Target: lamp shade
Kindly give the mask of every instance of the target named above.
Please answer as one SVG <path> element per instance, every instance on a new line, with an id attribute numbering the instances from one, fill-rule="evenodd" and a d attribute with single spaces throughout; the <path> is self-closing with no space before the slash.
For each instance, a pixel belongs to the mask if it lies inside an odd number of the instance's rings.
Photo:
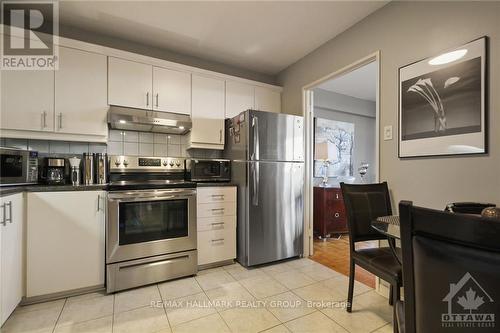
<path id="1" fill-rule="evenodd" d="M 328 143 L 326 142 L 323 142 L 319 143 L 315 143 L 315 160 L 325 160 L 329 159 L 328 152 Z"/>

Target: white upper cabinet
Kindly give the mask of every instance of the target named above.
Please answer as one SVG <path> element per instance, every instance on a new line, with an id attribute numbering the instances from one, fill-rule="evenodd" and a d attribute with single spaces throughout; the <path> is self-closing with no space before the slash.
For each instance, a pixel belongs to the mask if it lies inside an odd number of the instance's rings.
<path id="1" fill-rule="evenodd" d="M 224 141 L 225 97 L 225 84 L 224 80 L 196 75 L 192 75 L 192 129 L 190 135 L 190 148 L 202 148 L 223 149 Z"/>
<path id="2" fill-rule="evenodd" d="M 1 72 L 1 100 L 0 125 L 2 129 L 17 130 L 40 131 L 54 131 L 54 71 L 50 70 L 6 70 Z"/>
<path id="3" fill-rule="evenodd" d="M 281 112 L 281 94 L 279 91 L 267 88 L 261 87 L 255 87 L 255 108 L 256 110 L 272 112 L 279 113 Z"/>
<path id="4" fill-rule="evenodd" d="M 152 82 L 153 66 L 132 61 L 112 57 L 108 57 L 108 104 L 123 106 L 146 109 L 152 109 L 153 103 Z"/>
<path id="5" fill-rule="evenodd" d="M 59 68 L 56 72 L 55 81 L 55 130 L 62 133 L 107 136 L 107 113 L 108 109 L 106 89 L 107 87 L 107 57 L 103 55 L 88 52 L 64 47 L 59 47 Z"/>
<path id="6" fill-rule="evenodd" d="M 244 111 L 250 109 L 254 109 L 254 91 L 255 87 L 249 84 L 232 81 L 226 81 L 226 103 L 225 118 L 232 118 Z"/>
<path id="7" fill-rule="evenodd" d="M 171 112 L 190 115 L 191 113 L 191 74 L 186 72 L 177 71 L 159 67 L 153 67 L 153 109 L 158 111 Z"/>

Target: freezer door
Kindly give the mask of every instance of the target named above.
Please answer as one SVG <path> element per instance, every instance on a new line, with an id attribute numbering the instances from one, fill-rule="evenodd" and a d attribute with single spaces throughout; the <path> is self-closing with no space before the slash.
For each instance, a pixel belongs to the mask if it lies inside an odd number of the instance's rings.
<path id="1" fill-rule="evenodd" d="M 245 125 L 248 126 L 248 151 L 250 160 L 267 161 L 303 161 L 304 140 L 303 139 L 304 134 L 303 117 L 265 112 L 257 111 L 248 111 L 248 123 Z"/>
<path id="2" fill-rule="evenodd" d="M 247 231 L 247 265 L 250 266 L 302 255 L 303 251 L 303 195 L 304 167 L 303 163 L 287 162 L 248 162 L 248 219 L 246 227 Z"/>

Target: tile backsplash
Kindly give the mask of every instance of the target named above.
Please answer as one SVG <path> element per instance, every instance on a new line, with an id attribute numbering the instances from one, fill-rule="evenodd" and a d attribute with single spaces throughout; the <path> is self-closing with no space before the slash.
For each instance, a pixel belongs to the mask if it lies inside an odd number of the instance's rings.
<path id="1" fill-rule="evenodd" d="M 207 158 L 221 158 L 222 152 L 218 150 L 196 149 L 187 150 L 187 135 L 175 135 L 145 132 L 110 130 L 107 144 L 101 143 L 72 142 L 64 141 L 37 140 L 0 138 L 0 146 L 13 147 L 23 149 L 29 149 L 37 151 L 41 153 L 56 154 L 108 153 L 110 155 L 131 155 L 154 156 L 188 157 Z"/>

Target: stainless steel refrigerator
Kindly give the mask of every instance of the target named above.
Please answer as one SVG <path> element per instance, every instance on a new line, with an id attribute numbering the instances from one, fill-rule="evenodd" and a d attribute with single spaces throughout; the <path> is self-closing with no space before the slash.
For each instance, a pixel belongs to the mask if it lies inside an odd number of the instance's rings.
<path id="1" fill-rule="evenodd" d="M 304 132 L 303 117 L 258 111 L 248 110 L 233 118 L 226 121 L 225 157 L 232 160 L 232 179 L 238 188 L 237 249 L 237 261 L 244 266 L 251 266 L 303 255 L 303 199 L 304 177 Z"/>

